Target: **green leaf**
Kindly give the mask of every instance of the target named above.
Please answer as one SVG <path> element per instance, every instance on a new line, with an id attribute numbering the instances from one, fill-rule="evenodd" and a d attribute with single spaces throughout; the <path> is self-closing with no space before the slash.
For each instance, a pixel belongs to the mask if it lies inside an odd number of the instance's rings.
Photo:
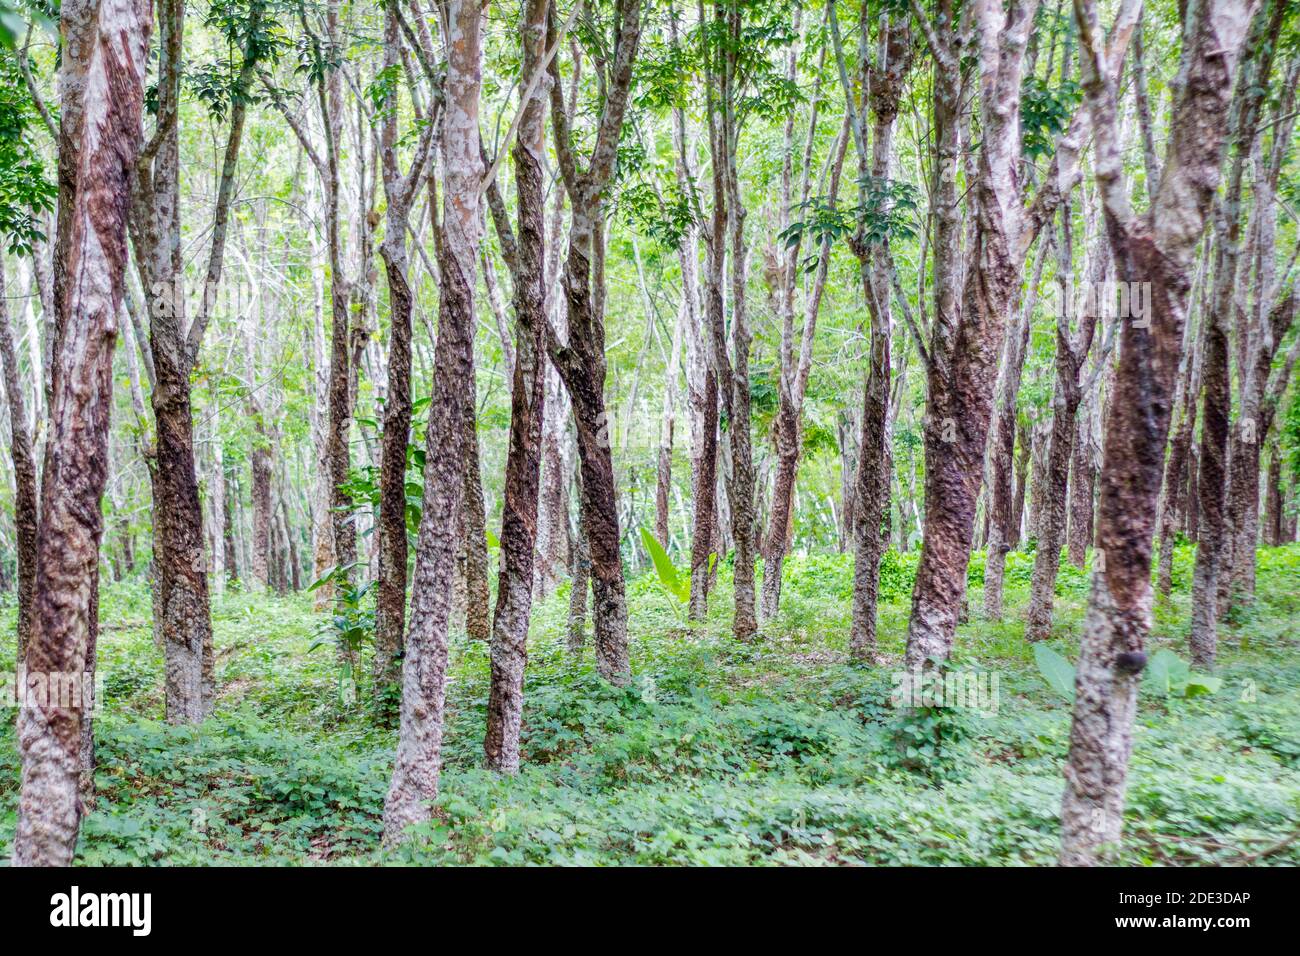
<path id="1" fill-rule="evenodd" d="M 1222 679 L 1192 672 L 1187 679 L 1184 686 L 1183 695 L 1188 698 L 1212 695 L 1218 691 L 1222 684 Z"/>
<path id="2" fill-rule="evenodd" d="M 644 545 L 651 558 L 660 581 L 666 590 L 680 601 L 684 602 L 689 599 L 689 580 L 683 582 L 665 549 L 645 528 L 640 528 L 640 534 Z"/>
<path id="3" fill-rule="evenodd" d="M 1186 682 L 1190 671 L 1190 666 L 1171 650 L 1161 649 L 1153 655 L 1147 668 L 1148 677 L 1155 692 L 1162 696 L 1168 696 L 1172 693 L 1178 693 Z"/>
<path id="4" fill-rule="evenodd" d="M 1034 656 L 1036 664 L 1048 685 L 1065 699 L 1074 699 L 1074 667 L 1061 655 L 1047 646 L 1039 644 L 1034 646 Z"/>

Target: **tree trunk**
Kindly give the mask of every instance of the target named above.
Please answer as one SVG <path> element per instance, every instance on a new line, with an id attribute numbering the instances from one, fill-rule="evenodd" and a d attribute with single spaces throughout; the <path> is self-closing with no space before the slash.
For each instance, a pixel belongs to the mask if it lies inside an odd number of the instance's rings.
<path id="1" fill-rule="evenodd" d="M 476 422 L 475 395 L 471 392 L 466 395 L 465 417 L 467 432 L 465 443 L 466 459 L 464 476 L 465 486 L 463 504 L 465 514 L 462 526 L 465 582 L 465 622 L 467 635 L 473 640 L 487 641 L 491 633 L 490 616 L 489 565 L 486 534 L 486 512 L 481 475 L 479 449 Z"/>
<path id="2" fill-rule="evenodd" d="M 620 686 L 630 681 L 625 584 L 619 549 L 620 538 L 615 483 L 604 389 L 606 375 L 602 222 L 605 214 L 605 190 L 611 180 L 641 34 L 641 0 L 619 0 L 616 13 L 617 35 L 604 102 L 588 168 L 580 171 L 573 150 L 571 120 L 563 99 L 556 60 L 551 61 L 552 86 L 550 91 L 557 155 L 572 209 L 569 240 L 562 281 L 568 309 L 568 342 L 562 344 L 551 329 L 547 336 L 547 350 L 567 388 L 577 428 L 584 530 L 590 551 L 594 601 L 593 614 L 597 666 L 601 677 Z"/>
<path id="3" fill-rule="evenodd" d="M 426 181 L 425 166 L 431 147 L 430 133 L 436 126 L 436 114 L 421 118 L 427 122 L 410 169 L 402 175 L 396 157 L 399 135 L 397 110 L 391 107 L 385 112 L 381 137 L 381 169 L 387 203 L 385 235 L 379 251 L 384 263 L 388 290 L 390 326 L 379 479 L 378 558 L 373 667 L 373 690 L 379 710 L 391 714 L 395 696 L 400 692 L 401 654 L 404 642 L 408 559 L 406 482 L 408 450 L 412 420 L 412 321 L 413 301 L 406 244 L 411 205 L 421 184 Z M 386 7 L 384 41 L 385 70 L 398 70 L 402 62 L 402 39 L 398 7 L 392 2 Z"/>
<path id="4" fill-rule="evenodd" d="M 1170 140 L 1160 186 L 1149 211 L 1139 219 L 1131 211 L 1119 156 L 1114 85 L 1106 80 L 1100 31 L 1092 0 L 1074 0 L 1080 26 L 1084 87 L 1094 127 L 1095 169 L 1119 282 L 1151 282 L 1151 320 L 1121 323 L 1120 357 L 1108 410 L 1098 518 L 1099 569 L 1094 573 L 1075 678 L 1075 701 L 1062 811 L 1061 863 L 1068 865 L 1094 864 L 1102 847 L 1120 838 L 1139 675 L 1146 662 L 1144 644 L 1151 613 L 1150 563 L 1153 525 L 1190 285 L 1187 275 L 1217 188 L 1232 75 L 1250 17 L 1251 2 L 1230 0 L 1190 10 L 1170 127 Z"/>
<path id="5" fill-rule="evenodd" d="M 1271 67 L 1274 45 L 1266 40 L 1280 29 L 1285 4 L 1272 0 L 1261 7 L 1252 24 L 1252 41 L 1247 45 L 1228 119 L 1228 130 L 1233 154 L 1223 196 L 1218 207 L 1214 283 L 1207 319 L 1203 381 L 1201 452 L 1199 483 L 1200 532 L 1194 569 L 1192 615 L 1189 643 L 1194 665 L 1212 670 L 1216 657 L 1218 619 L 1227 602 L 1231 580 L 1233 535 L 1228 512 L 1228 450 L 1232 406 L 1229 343 L 1241 259 L 1242 197 L 1245 166 L 1258 134 L 1258 119 Z M 1252 468 L 1253 496 L 1257 496 L 1258 455 L 1247 465 Z"/>
<path id="6" fill-rule="evenodd" d="M 224 594 L 227 568 L 223 534 L 226 522 L 224 459 L 223 437 L 220 426 L 220 408 L 218 404 L 211 413 L 212 460 L 209 474 L 208 491 L 211 519 L 208 524 L 209 534 L 208 539 L 211 561 L 211 592 L 219 597 Z"/>
<path id="7" fill-rule="evenodd" d="M 1011 523 L 1011 536 L 1008 543 L 1017 547 L 1023 538 L 1032 446 L 1031 430 L 1026 420 L 1018 419 L 1016 423 L 1016 451 Z"/>
<path id="8" fill-rule="evenodd" d="M 253 513 L 252 526 L 252 551 L 251 574 L 255 588 L 264 592 L 270 589 L 271 583 L 270 565 L 271 557 L 271 486 L 272 468 L 269 441 L 263 428 L 259 425 L 254 440 L 255 444 L 250 456 L 251 476 L 251 493 Z"/>
<path id="9" fill-rule="evenodd" d="M 18 592 L 17 661 L 22 662 L 32 631 L 36 582 L 38 503 L 37 474 L 23 391 L 9 318 L 3 271 L 5 265 L 0 257 L 0 357 L 3 361 L 4 388 L 9 407 L 11 450 L 15 483 L 14 516 L 16 536 Z"/>
<path id="10" fill-rule="evenodd" d="M 98 548 L 103 528 L 100 500 L 105 486 L 112 387 L 112 357 L 127 257 L 126 232 L 131 174 L 140 144 L 143 99 L 151 18 L 148 4 L 108 0 L 100 3 L 64 3 L 60 16 L 65 43 L 60 84 L 63 101 L 60 153 L 60 209 L 56 259 L 55 339 L 49 411 L 51 435 L 46 448 L 38 545 L 34 624 L 25 659 L 28 682 L 34 674 L 56 679 L 66 689 L 87 672 L 95 629 Z M 81 701 L 55 697 L 28 701 L 18 714 L 17 740 L 22 760 L 22 777 L 12 861 L 15 866 L 68 866 L 72 861 L 82 810 L 78 792 L 85 720 Z"/>
<path id="11" fill-rule="evenodd" d="M 941 60 L 933 86 L 938 153 L 935 204 L 935 293 L 934 328 L 928 361 L 928 403 L 925 433 L 925 528 L 909 620 L 906 664 L 915 673 L 932 660 L 948 658 L 962 606 L 998 360 L 1007 317 L 1021 279 L 1021 201 L 1017 185 L 1019 93 L 1025 47 L 1036 3 L 1013 3 L 1005 14 L 1000 7 L 980 8 L 976 15 L 981 64 L 981 123 L 983 138 L 978 157 L 978 181 L 972 184 L 976 208 L 975 226 L 960 307 L 955 296 L 961 268 L 956 174 L 960 115 L 959 63 L 949 40 L 931 40 Z"/>
<path id="12" fill-rule="evenodd" d="M 543 415 L 542 463 L 537 540 L 538 538 L 535 587 L 539 599 L 551 594 L 570 563 L 569 518 L 567 486 L 570 473 L 564 452 L 567 436 L 567 404 L 558 374 L 548 360 L 543 369 L 545 407 Z"/>
<path id="13" fill-rule="evenodd" d="M 707 613 L 708 592 L 716 560 L 713 544 L 717 529 L 716 525 L 717 445 L 718 417 L 717 378 L 710 364 L 706 361 L 700 393 L 701 444 L 695 459 L 692 480 L 693 519 L 691 555 L 691 581 L 688 614 L 692 621 L 702 621 Z M 711 292 L 707 303 L 710 310 L 715 308 Z M 721 308 L 720 296 L 716 307 Z"/>
<path id="14" fill-rule="evenodd" d="M 445 175 L 443 238 L 438 244 L 440 307 L 435 357 L 436 373 L 428 423 L 423 505 L 411 599 L 412 611 L 404 658 L 399 738 L 393 774 L 384 809 L 384 841 L 391 846 L 401 841 L 406 827 L 430 819 L 430 802 L 437 796 L 440 771 L 451 586 L 463 512 L 468 430 L 466 412 L 474 391 L 474 301 L 481 216 L 478 199 L 482 169 L 478 119 L 481 78 L 481 6 L 470 0 L 448 0 L 445 18 L 456 41 L 448 44 L 442 140 Z"/>
<path id="15" fill-rule="evenodd" d="M 572 579 L 567 627 L 568 648 L 571 653 L 578 654 L 582 651 L 586 638 L 585 632 L 591 568 L 590 555 L 583 529 L 584 523 L 580 516 L 576 530 L 572 537 L 572 554 L 573 558 Z"/>
<path id="16" fill-rule="evenodd" d="M 544 405 L 544 376 L 546 360 L 544 181 L 542 163 L 544 155 L 545 93 L 539 88 L 525 102 L 513 151 L 520 235 L 506 244 L 513 247 L 510 258 L 518 333 L 513 371 L 511 421 L 506 466 L 498 595 L 493 622 L 490 667 L 491 679 L 484 750 L 489 768 L 504 773 L 518 772 L 527 642 L 532 600 Z M 522 15 L 522 76 L 529 77 L 542 67 L 549 0 L 528 0 Z M 498 216 L 494 203 L 494 215 L 499 235 L 511 235 L 503 213 Z"/>
<path id="17" fill-rule="evenodd" d="M 1068 482 L 1068 512 L 1067 549 L 1068 559 L 1074 567 L 1082 569 L 1086 566 L 1087 552 L 1092 540 L 1096 470 L 1094 465 L 1090 416 L 1086 413 L 1078 418 Z"/>
<path id="18" fill-rule="evenodd" d="M 656 467 L 655 524 L 655 538 L 667 548 L 669 541 L 669 500 L 671 485 L 672 458 L 676 409 L 676 401 L 684 327 L 690 318 L 688 314 L 688 296 L 684 294 L 673 329 L 666 379 Z"/>
<path id="19" fill-rule="evenodd" d="M 1003 608 L 1003 589 L 1006 555 L 1019 541 L 1019 515 L 1013 489 L 1013 474 L 1015 467 L 1016 413 L 1019 391 L 1029 340 L 1030 325 L 1046 252 L 1044 247 L 1038 253 L 1032 281 L 1026 293 L 1026 300 L 1020 311 L 1017 324 L 1006 337 L 995 411 L 990 430 L 986 485 L 988 492 L 988 531 L 984 585 L 984 616 L 990 620 L 1001 620 Z"/>
<path id="20" fill-rule="evenodd" d="M 1058 280 L 1062 286 L 1061 305 L 1063 314 L 1057 316 L 1053 413 L 1042 497 L 1042 514 L 1032 576 L 1025 634 L 1028 641 L 1042 640 L 1051 633 L 1052 606 L 1063 541 L 1066 532 L 1069 476 L 1078 426 L 1077 411 L 1083 396 L 1083 387 L 1079 378 L 1092 343 L 1098 319 L 1097 308 L 1088 307 L 1089 296 L 1085 295 L 1077 333 L 1070 331 L 1070 313 L 1075 311 L 1068 302 L 1073 244 L 1069 219 L 1071 212 L 1068 202 L 1062 209 L 1062 241 L 1058 249 Z M 1085 279 L 1087 290 L 1099 290 L 1106 273 L 1108 253 L 1103 239 L 1089 251 L 1090 263 Z"/>

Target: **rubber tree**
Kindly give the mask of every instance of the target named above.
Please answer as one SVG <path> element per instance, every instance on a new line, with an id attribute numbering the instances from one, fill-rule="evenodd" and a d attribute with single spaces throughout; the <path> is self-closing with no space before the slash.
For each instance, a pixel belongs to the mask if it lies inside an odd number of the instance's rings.
<path id="1" fill-rule="evenodd" d="M 1150 627 L 1152 533 L 1185 324 L 1193 261 L 1218 187 L 1234 73 L 1254 7 L 1252 0 L 1223 0 L 1214 4 L 1188 4 L 1162 177 L 1150 208 L 1141 216 L 1132 211 L 1118 140 L 1115 77 L 1092 0 L 1074 0 L 1080 35 L 1083 87 L 1094 130 L 1094 168 L 1118 282 L 1150 282 L 1152 310 L 1149 321 L 1120 323 L 1119 356 L 1106 421 L 1097 523 L 1098 566 L 1093 575 L 1075 678 L 1075 698 L 1061 815 L 1061 863 L 1068 865 L 1095 864 L 1102 848 L 1120 838 L 1138 683 L 1145 664 L 1145 639 Z"/>

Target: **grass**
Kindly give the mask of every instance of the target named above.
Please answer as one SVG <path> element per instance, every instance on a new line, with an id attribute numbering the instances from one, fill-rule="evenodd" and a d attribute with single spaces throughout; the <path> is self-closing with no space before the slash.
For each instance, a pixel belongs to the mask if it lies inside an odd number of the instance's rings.
<path id="1" fill-rule="evenodd" d="M 566 588 L 535 608 L 527 681 L 523 771 L 506 780 L 481 769 L 481 745 L 488 685 L 488 648 L 453 635 L 442 792 L 434 819 L 398 851 L 379 848 L 380 818 L 396 738 L 360 706 L 342 707 L 331 650 L 308 651 L 323 623 L 306 594 L 280 599 L 231 593 L 214 604 L 219 699 L 215 716 L 198 729 L 161 724 L 161 656 L 152 643 L 148 586 L 138 581 L 111 585 L 102 596 L 100 658 L 108 702 L 98 721 L 97 801 L 84 823 L 77 861 L 86 864 L 934 864 L 1017 865 L 1053 863 L 1070 712 L 1037 671 L 1020 622 L 1033 555 L 1010 555 L 1006 620 L 989 624 L 973 613 L 958 633 L 954 664 L 998 675 L 997 712 L 943 711 L 922 726 L 889 707 L 894 665 L 902 658 L 913 559 L 896 555 L 887 562 L 880 629 L 882 664 L 855 666 L 846 656 L 851 559 L 824 555 L 788 559 L 781 614 L 754 644 L 739 644 L 729 636 L 730 597 L 725 568 L 708 622 L 689 629 L 653 575 L 629 582 L 634 682 L 621 691 L 596 678 L 590 651 L 577 661 L 564 648 Z M 1221 633 L 1221 688 L 1214 696 L 1168 700 L 1144 693 L 1140 703 L 1123 844 L 1115 859 L 1124 864 L 1300 863 L 1300 844 L 1280 845 L 1300 816 L 1300 546 L 1261 551 L 1258 599 Z M 1191 552 L 1178 549 L 1173 602 L 1157 610 L 1151 645 L 1185 653 Z M 1086 574 L 1070 568 L 1061 575 L 1053 648 L 1075 657 L 1087 590 Z M 15 822 L 19 769 L 10 710 L 0 729 L 0 856 L 7 856 Z M 972 560 L 971 607 L 978 609 L 983 556 Z M 12 660 L 12 606 L 5 610 L 4 660 Z"/>

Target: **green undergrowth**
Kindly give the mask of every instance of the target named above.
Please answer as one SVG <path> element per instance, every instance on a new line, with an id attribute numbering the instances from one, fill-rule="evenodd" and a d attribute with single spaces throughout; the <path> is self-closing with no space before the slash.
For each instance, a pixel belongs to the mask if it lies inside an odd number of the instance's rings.
<path id="1" fill-rule="evenodd" d="M 853 562 L 843 555 L 792 556 L 786 561 L 781 614 L 750 644 L 729 636 L 730 583 L 724 566 L 707 621 L 687 628 L 675 600 L 650 573 L 628 582 L 634 681 L 620 690 L 596 677 L 590 649 L 576 660 L 564 649 L 568 586 L 536 607 L 529 651 L 522 772 L 504 779 L 482 769 L 481 748 L 489 674 L 487 647 L 453 634 L 442 788 L 434 818 L 398 850 L 379 848 L 380 820 L 396 736 L 362 705 L 341 706 L 337 670 L 329 647 L 309 651 L 322 626 L 309 595 L 275 598 L 229 593 L 214 605 L 219 698 L 216 716 L 197 729 L 162 724 L 161 656 L 153 644 L 148 586 L 128 581 L 105 588 L 99 658 L 108 701 L 97 721 L 97 800 L 84 825 L 77 859 L 84 864 L 907 864 L 1016 865 L 1053 863 L 1070 704 L 1046 686 L 1020 623 L 1034 555 L 1015 551 L 1006 562 L 1008 612 L 1001 623 L 980 620 L 983 554 L 972 558 L 968 621 L 959 628 L 953 667 L 997 677 L 995 707 L 900 712 L 889 703 L 904 642 L 915 555 L 890 553 L 882 571 L 880 659 L 873 667 L 851 663 L 846 652 Z M 1211 697 L 1140 699 L 1124 841 L 1115 859 L 1126 864 L 1300 864 L 1300 842 L 1281 846 L 1300 814 L 1300 546 L 1260 551 L 1257 600 L 1233 612 L 1221 633 L 1220 690 Z M 1151 647 L 1185 653 L 1192 551 L 1178 547 L 1172 599 L 1156 607 Z M 1087 596 L 1087 571 L 1062 565 L 1051 648 L 1074 660 Z M 0 730 L 0 857 L 7 856 L 15 822 L 19 772 L 10 709 Z M 0 651 L 12 661 L 12 607 Z"/>

